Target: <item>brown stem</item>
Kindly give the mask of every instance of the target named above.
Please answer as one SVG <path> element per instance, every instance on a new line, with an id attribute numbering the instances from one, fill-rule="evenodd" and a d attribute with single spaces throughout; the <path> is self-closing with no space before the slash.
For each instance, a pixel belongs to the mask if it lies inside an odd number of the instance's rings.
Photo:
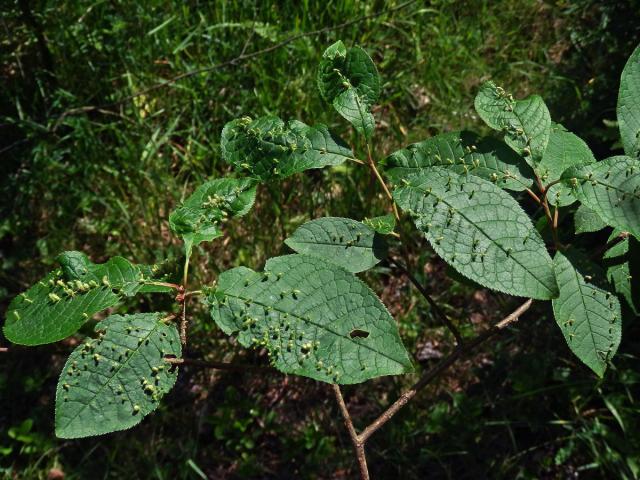
<path id="1" fill-rule="evenodd" d="M 558 181 L 552 182 L 545 188 L 540 178 L 536 174 L 536 179 L 538 187 L 542 195 L 538 203 L 543 207 L 546 216 L 550 227 L 554 244 L 557 250 L 561 249 L 562 245 L 559 241 L 557 229 L 557 218 L 555 223 L 554 218 L 550 210 L 547 197 L 547 193 L 550 187 L 558 183 Z"/>
<path id="2" fill-rule="evenodd" d="M 187 321 L 186 310 L 187 298 L 187 294 L 185 293 L 186 283 L 186 273 L 185 275 L 184 284 L 178 286 L 178 293 L 175 298 L 181 309 L 180 318 L 180 336 L 182 346 L 186 345 Z"/>
<path id="3" fill-rule="evenodd" d="M 145 281 L 144 284 L 146 285 L 163 286 L 178 290 L 180 289 L 180 285 L 172 283 L 165 282 L 151 281 Z"/>
<path id="4" fill-rule="evenodd" d="M 6 353 L 10 350 L 8 348 L 4 347 L 0 347 L 0 353 Z"/>
<path id="5" fill-rule="evenodd" d="M 405 273 L 412 283 L 422 296 L 426 299 L 429 304 L 446 328 L 448 328 L 455 338 L 457 345 L 461 345 L 463 342 L 462 336 L 457 328 L 437 304 L 416 278 L 410 273 L 406 267 L 392 257 L 388 259 L 401 270 Z"/>
<path id="6" fill-rule="evenodd" d="M 395 217 L 399 222 L 400 216 L 395 203 L 393 199 L 393 196 L 377 168 L 374 161 L 372 157 L 371 150 L 369 144 L 367 144 L 368 165 L 374 174 L 377 180 L 380 184 L 384 192 L 388 198 L 391 202 L 393 213 Z"/>
<path id="7" fill-rule="evenodd" d="M 540 199 L 533 191 L 528 188 L 525 189 L 525 190 L 533 199 L 536 203 L 541 204 L 541 200 Z"/>
<path id="8" fill-rule="evenodd" d="M 186 365 L 203 368 L 208 368 L 235 371 L 257 371 L 264 372 L 270 368 L 258 365 L 253 365 L 233 363 L 200 360 L 196 359 L 190 359 L 166 357 L 165 356 L 164 361 L 170 364 L 179 365 Z"/>
<path id="9" fill-rule="evenodd" d="M 533 300 L 529 299 L 509 315 L 492 327 L 483 333 L 479 334 L 475 339 L 463 345 L 459 346 L 448 356 L 441 361 L 434 367 L 423 375 L 409 390 L 404 393 L 360 434 L 358 438 L 364 444 L 369 438 L 374 433 L 385 424 L 405 405 L 422 389 L 460 358 L 469 353 L 512 323 L 518 320 L 519 317 L 530 308 Z"/>
<path id="10" fill-rule="evenodd" d="M 366 459 L 364 444 L 366 440 L 361 440 L 355 429 L 349 412 L 344 401 L 339 385 L 335 384 L 331 384 L 346 427 L 349 433 L 351 440 L 358 462 L 361 480 L 370 480 Z"/>

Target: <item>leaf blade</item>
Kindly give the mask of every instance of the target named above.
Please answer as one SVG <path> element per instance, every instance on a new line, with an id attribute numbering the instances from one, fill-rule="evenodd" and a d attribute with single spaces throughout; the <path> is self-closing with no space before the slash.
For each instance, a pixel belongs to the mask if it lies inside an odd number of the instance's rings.
<path id="1" fill-rule="evenodd" d="M 541 96 L 533 95 L 521 100 L 516 100 L 490 80 L 481 86 L 474 103 L 477 112 L 487 125 L 496 130 L 505 132 L 505 141 L 535 169 L 543 156 L 549 140 L 551 121 L 549 112 Z"/>
<path id="2" fill-rule="evenodd" d="M 169 221 L 171 230 L 183 238 L 186 250 L 189 256 L 193 246 L 222 236 L 221 226 L 228 217 L 237 217 L 245 215 L 252 207 L 255 201 L 257 184 L 252 178 L 222 178 L 208 181 L 198 187 L 184 203 L 170 214 Z"/>
<path id="3" fill-rule="evenodd" d="M 591 209 L 604 221 L 615 228 L 632 233 L 636 238 L 640 238 L 640 161 L 624 156 L 615 156 L 591 165 L 573 167 L 564 172 L 561 178 L 563 182 L 584 205 Z"/>
<path id="4" fill-rule="evenodd" d="M 14 299 L 9 306 L 3 331 L 8 340 L 17 344 L 34 346 L 54 342 L 65 338 L 74 333 L 95 314 L 118 303 L 122 296 L 131 296 L 137 293 L 147 280 L 138 266 L 132 264 L 122 257 L 114 257 L 103 264 L 94 264 L 82 252 L 64 252 L 57 259 L 61 266 Z"/>
<path id="5" fill-rule="evenodd" d="M 553 124 L 548 144 L 541 161 L 536 171 L 545 186 L 552 181 L 559 179 L 564 171 L 573 166 L 591 164 L 596 162 L 595 157 L 585 142 L 579 137 L 558 124 Z M 565 185 L 558 183 L 550 187 L 547 193 L 547 198 L 551 204 L 559 206 L 568 206 L 576 201 L 575 195 Z"/>
<path id="6" fill-rule="evenodd" d="M 606 228 L 606 224 L 598 215 L 598 214 L 585 205 L 581 204 L 575 212 L 574 216 L 575 234 L 596 232 Z"/>
<path id="7" fill-rule="evenodd" d="M 254 119 L 245 117 L 228 122 L 222 130 L 221 147 L 224 160 L 234 166 L 236 170 L 260 180 L 267 180 L 287 177 L 306 170 L 338 165 L 353 157 L 353 153 L 343 140 L 331 133 L 325 125 L 319 124 L 312 127 L 298 121 L 290 121 L 286 123 L 276 116 L 265 116 Z"/>
<path id="8" fill-rule="evenodd" d="M 237 267 L 220 275 L 217 289 L 209 298 L 212 318 L 226 334 L 236 334 L 240 343 L 247 347 L 252 345 L 267 348 L 274 366 L 283 372 L 305 376 L 329 383 L 359 383 L 376 376 L 401 374 L 412 370 L 411 362 L 399 336 L 395 323 L 382 303 L 367 286 L 350 272 L 311 256 L 297 254 L 273 258 L 268 261 L 262 274 L 244 267 Z M 367 332 L 365 339 L 357 332 Z"/>
<path id="9" fill-rule="evenodd" d="M 356 130 L 367 138 L 370 138 L 375 128 L 375 121 L 370 111 L 371 106 L 375 104 L 380 94 L 380 82 L 378 73 L 374 63 L 366 52 L 358 46 L 347 49 L 342 42 L 338 41 L 326 49 L 320 64 L 317 79 L 318 88 L 324 100 L 333 105 L 336 111 L 352 124 Z"/>
<path id="10" fill-rule="evenodd" d="M 473 132 L 463 131 L 440 134 L 395 152 L 387 158 L 387 169 L 384 173 L 397 183 L 412 174 L 421 173 L 424 168 L 436 166 L 446 167 L 459 174 L 468 173 L 493 181 L 503 188 L 518 191 L 522 191 L 531 186 L 533 174 L 522 158 L 504 143 L 490 137 L 482 138 Z"/>
<path id="11" fill-rule="evenodd" d="M 123 316 L 113 315 L 96 325 L 96 331 L 104 331 L 104 336 L 86 341 L 74 350 L 62 371 L 56 392 L 56 435 L 60 438 L 78 438 L 99 435 L 129 428 L 137 424 L 158 406 L 160 398 L 174 386 L 178 370 L 171 371 L 162 358 L 166 355 L 181 356 L 180 340 L 176 327 L 163 323 L 161 314 L 148 313 Z"/>
<path id="12" fill-rule="evenodd" d="M 616 297 L 604 290 L 586 281 L 580 272 L 564 254 L 557 252 L 554 258 L 554 264 L 560 290 L 559 298 L 552 300 L 554 315 L 569 347 L 574 354 L 600 377 L 604 375 L 608 362 L 615 353 L 619 345 L 621 336 L 621 316 L 620 305 Z"/>
<path id="13" fill-rule="evenodd" d="M 550 299 L 558 294 L 553 272 L 552 261 L 541 238 L 528 217 L 512 197 L 492 183 L 471 175 L 463 177 L 440 167 L 431 167 L 428 173 L 409 177 L 407 184 L 394 190 L 394 198 L 400 207 L 411 214 L 417 227 L 441 257 L 461 274 L 486 287 L 514 295 L 540 299 Z"/>
<path id="14" fill-rule="evenodd" d="M 638 46 L 629 58 L 622 72 L 617 105 L 617 116 L 622 142 L 626 155 L 636 159 L 640 158 L 640 46 Z"/>

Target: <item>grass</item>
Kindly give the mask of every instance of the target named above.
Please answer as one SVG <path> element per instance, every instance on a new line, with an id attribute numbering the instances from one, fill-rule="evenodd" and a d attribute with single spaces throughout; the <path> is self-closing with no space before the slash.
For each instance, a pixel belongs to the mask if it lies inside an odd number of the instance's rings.
<path id="1" fill-rule="evenodd" d="M 555 117 L 589 140 L 595 151 L 603 155 L 616 147 L 601 120 L 612 118 L 617 74 L 638 37 L 638 10 L 631 1 L 615 5 L 588 1 L 420 1 L 397 11 L 296 41 L 248 61 L 194 76 L 99 111 L 60 117 L 67 110 L 88 105 L 109 105 L 168 78 L 278 44 L 286 38 L 384 10 L 400 2 L 342 2 L 41 2 L 25 12 L 18 4 L 5 9 L 0 28 L 11 33 L 2 42 L 1 143 L 4 173 L 0 180 L 0 301 L 6 301 L 46 271 L 58 252 L 78 248 L 99 262 L 116 253 L 140 262 L 178 262 L 182 248 L 169 234 L 167 219 L 172 208 L 206 178 L 229 173 L 219 154 L 220 131 L 226 122 L 238 116 L 271 114 L 330 125 L 365 156 L 357 137 L 321 101 L 315 90 L 315 70 L 324 48 L 337 39 L 362 45 L 374 58 L 384 82 L 377 118 L 375 156 L 378 161 L 399 147 L 437 133 L 462 128 L 483 129 L 471 108 L 478 85 L 490 77 L 517 94 L 542 93 Z M 186 369 L 177 387 L 161 409 L 135 430 L 86 441 L 62 442 L 52 438 L 52 394 L 62 360 L 71 343 L 17 352 L 0 369 L 0 474 L 8 478 L 45 478 L 52 467 L 64 469 L 67 478 L 239 478 L 345 478 L 353 461 L 328 389 L 308 380 L 277 376 L 265 378 Z M 606 384 L 599 384 L 571 361 L 543 308 L 515 335 L 469 361 L 428 392 L 372 440 L 371 463 L 381 477 L 422 478 L 427 471 L 435 478 L 565 478 L 579 470 L 585 478 L 607 475 L 637 479 L 637 452 L 634 361 L 632 340 Z M 198 247 L 192 273 L 193 283 L 210 283 L 220 271 L 241 264 L 256 268 L 283 250 L 282 239 L 304 220 L 324 215 L 368 217 L 385 212 L 386 204 L 366 170 L 351 165 L 294 177 L 279 190 L 262 188 L 253 212 L 227 229 L 225 241 Z M 444 351 L 452 344 L 406 281 L 381 268 L 366 277 L 398 319 L 409 349 Z M 413 263 L 428 268 L 417 273 L 452 317 L 464 323 L 470 315 L 482 325 L 510 307 L 503 297 L 495 297 L 449 280 L 417 240 L 412 246 Z M 241 353 L 207 321 L 206 312 L 195 311 L 189 355 L 261 362 L 258 353 Z M 357 418 L 371 418 L 409 379 L 384 379 L 346 391 Z M 168 305 L 153 297 L 127 307 L 166 309 Z M 27 434 L 10 436 L 27 418 L 34 421 Z"/>

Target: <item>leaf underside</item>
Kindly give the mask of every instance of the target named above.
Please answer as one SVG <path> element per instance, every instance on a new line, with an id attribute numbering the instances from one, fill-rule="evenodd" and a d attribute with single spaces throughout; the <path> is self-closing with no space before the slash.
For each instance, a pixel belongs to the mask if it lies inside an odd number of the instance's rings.
<path id="1" fill-rule="evenodd" d="M 339 138 L 331 134 L 326 126 L 320 124 L 312 127 L 295 120 L 286 123 L 276 116 L 264 116 L 254 120 L 249 117 L 244 117 L 227 123 L 222 132 L 221 145 L 222 155 L 226 162 L 234 166 L 236 170 L 260 180 L 267 180 L 287 177 L 306 170 L 338 165 L 353 157 L 351 149 Z"/>
<path id="2" fill-rule="evenodd" d="M 25 345 L 37 345 L 51 343 L 65 338 L 74 333 L 95 314 L 118 303 L 122 296 L 131 296 L 139 292 L 149 279 L 145 277 L 141 268 L 120 257 L 114 257 L 103 264 L 94 264 L 81 252 L 66 252 L 57 258 L 62 267 L 52 272 L 25 292 L 14 298 L 9 306 L 3 331 L 8 340 L 14 343 Z"/>
<path id="3" fill-rule="evenodd" d="M 463 131 L 441 134 L 411 145 L 404 149 L 395 152 L 387 158 L 387 169 L 384 173 L 396 183 L 412 174 L 421 173 L 424 168 L 438 166 L 445 167 L 459 174 L 469 173 L 494 182 L 502 188 L 521 192 L 533 184 L 533 173 L 523 159 L 504 143 L 494 138 L 482 138 L 473 132 Z"/>
<path id="4" fill-rule="evenodd" d="M 622 142 L 626 155 L 640 160 L 640 45 L 634 51 L 628 60 L 622 74 L 617 106 L 617 116 Z"/>
<path id="5" fill-rule="evenodd" d="M 472 175 L 460 176 L 441 167 L 432 167 L 423 174 L 410 177 L 407 185 L 395 189 L 394 198 L 400 207 L 413 216 L 414 222 L 440 256 L 461 274 L 486 287 L 513 295 L 541 299 L 549 299 L 558 295 L 551 259 L 540 236 L 526 214 L 511 196 L 492 183 Z"/>
<path id="6" fill-rule="evenodd" d="M 475 108 L 479 115 L 487 125 L 494 129 L 505 133 L 505 141 L 535 169 L 543 157 L 549 140 L 551 121 L 549 112 L 542 98 L 536 95 L 530 96 L 522 100 L 516 100 L 509 94 L 492 82 L 486 82 L 481 87 L 475 99 Z"/>
<path id="7" fill-rule="evenodd" d="M 412 364 L 399 336 L 395 323 L 385 307 L 367 285 L 349 272 L 321 259 L 305 255 L 296 254 L 273 258 L 267 261 L 263 274 L 241 266 L 221 273 L 216 291 L 209 297 L 212 318 L 226 334 L 236 334 L 242 346 L 264 347 L 268 350 L 272 365 L 282 372 L 305 376 L 329 383 L 349 384 L 362 382 L 373 377 L 402 374 L 413 370 Z"/>
<path id="8" fill-rule="evenodd" d="M 351 272 L 356 273 L 370 269 L 387 256 L 387 246 L 383 237 L 365 224 L 348 218 L 332 217 L 325 217 L 310 221 L 300 226 L 285 242 L 291 248 L 298 253 L 314 256 L 335 264 Z"/>
<path id="9" fill-rule="evenodd" d="M 552 299 L 553 312 L 557 323 L 560 328 L 571 351 L 585 364 L 595 372 L 598 376 L 602 377 L 609 362 L 616 352 L 620 342 L 621 334 L 621 313 L 619 301 L 614 295 L 586 281 L 581 273 L 568 257 L 558 252 L 553 260 L 560 292 L 558 299 Z"/>
<path id="10" fill-rule="evenodd" d="M 573 167 L 564 172 L 562 176 L 563 182 L 583 204 L 595 212 L 608 225 L 633 234 L 640 239 L 640 161 L 624 156 L 615 156 L 588 166 Z"/>
<path id="11" fill-rule="evenodd" d="M 181 350 L 179 335 L 174 325 L 166 324 L 161 321 L 162 315 L 155 312 L 123 316 L 113 315 L 97 324 L 96 331 L 100 333 L 97 339 L 87 339 L 72 352 L 61 374 L 56 393 L 56 435 L 60 438 L 78 438 L 104 434 L 129 428 L 137 424 L 147 415 L 156 409 L 162 396 L 172 388 L 177 378 L 177 368 L 172 368 L 163 359 L 168 355 L 180 358 Z"/>

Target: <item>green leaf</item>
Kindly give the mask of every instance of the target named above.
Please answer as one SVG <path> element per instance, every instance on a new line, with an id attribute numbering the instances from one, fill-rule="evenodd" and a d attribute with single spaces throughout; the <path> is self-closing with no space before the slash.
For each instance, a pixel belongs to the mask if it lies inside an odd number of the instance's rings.
<path id="1" fill-rule="evenodd" d="M 299 253 L 321 258 L 342 267 L 351 272 L 356 273 L 370 269 L 387 256 L 387 246 L 384 238 L 371 228 L 360 222 L 348 218 L 330 217 L 325 217 L 310 221 L 300 226 L 285 242 L 290 248 Z"/>
<path id="2" fill-rule="evenodd" d="M 134 295 L 149 281 L 138 267 L 120 257 L 114 257 L 104 264 L 94 264 L 81 252 L 66 252 L 56 258 L 62 267 L 52 272 L 25 292 L 16 297 L 9 306 L 3 331 L 7 339 L 14 343 L 25 345 L 37 345 L 51 343 L 65 338 L 74 333 L 95 314 L 118 303 L 121 297 Z"/>
<path id="3" fill-rule="evenodd" d="M 554 259 L 555 270 L 560 293 L 558 298 L 551 300 L 556 321 L 561 330 L 570 349 L 576 356 L 599 376 L 602 377 L 609 362 L 616 352 L 620 342 L 621 334 L 621 312 L 620 305 L 616 297 L 610 293 L 586 281 L 583 275 L 572 261 L 560 252 L 557 252 Z"/>
<path id="4" fill-rule="evenodd" d="M 629 156 L 636 159 L 640 158 L 640 45 L 634 51 L 628 60 L 622 73 L 617 106 L 617 115 L 620 132 L 625 153 Z"/>
<path id="5" fill-rule="evenodd" d="M 265 116 L 254 120 L 249 117 L 245 117 L 228 122 L 222 131 L 221 146 L 223 158 L 241 172 L 261 180 L 284 178 L 306 170 L 338 165 L 353 157 L 351 149 L 339 138 L 331 134 L 326 126 L 321 124 L 311 127 L 294 119 L 286 124 L 280 118 L 273 116 Z"/>
<path id="6" fill-rule="evenodd" d="M 386 235 L 393 233 L 396 224 L 394 214 L 389 214 L 385 215 L 371 218 L 365 218 L 362 223 L 370 227 L 379 234 Z"/>
<path id="7" fill-rule="evenodd" d="M 255 200 L 256 192 L 256 180 L 247 178 L 224 178 L 208 181 L 196 189 L 192 195 L 178 208 L 171 213 L 169 220 L 171 230 L 183 238 L 188 256 L 193 246 L 205 241 L 210 241 L 222 235 L 221 225 L 228 217 L 243 216 L 251 209 Z"/>
<path id="8" fill-rule="evenodd" d="M 368 286 L 351 273 L 319 258 L 298 254 L 273 258 L 267 261 L 263 274 L 244 267 L 235 268 L 220 275 L 216 291 L 209 298 L 212 318 L 226 334 L 236 334 L 242 346 L 265 347 L 268 351 L 273 365 L 282 372 L 305 376 L 326 382 L 344 384 L 359 383 L 374 377 L 412 372 L 413 368 L 394 321 L 384 306 Z"/>
<path id="9" fill-rule="evenodd" d="M 551 134 L 547 148 L 541 161 L 535 170 L 545 186 L 551 182 L 559 179 L 564 171 L 573 166 L 586 165 L 595 163 L 595 157 L 585 142 L 579 137 L 565 129 L 562 125 L 552 124 Z M 552 205 L 565 206 L 575 203 L 576 199 L 569 188 L 565 185 L 560 183 L 551 186 L 547 194 L 547 198 Z"/>
<path id="10" fill-rule="evenodd" d="M 604 263 L 607 268 L 606 272 L 607 278 L 613 286 L 615 291 L 618 295 L 622 296 L 635 315 L 640 314 L 640 284 L 637 279 L 640 279 L 640 243 L 633 237 L 626 237 L 621 240 L 608 249 L 603 256 Z"/>
<path id="11" fill-rule="evenodd" d="M 317 78 L 318 88 L 324 100 L 332 104 L 336 111 L 352 124 L 358 132 L 369 139 L 375 128 L 375 121 L 369 109 L 377 102 L 380 92 L 380 80 L 375 65 L 367 53 L 361 47 L 354 47 L 347 49 L 342 42 L 338 41 L 327 49 L 324 53 L 320 65 Z"/>
<path id="12" fill-rule="evenodd" d="M 481 139 L 477 134 L 467 131 L 440 134 L 411 145 L 406 148 L 395 152 L 387 158 L 388 169 L 384 172 L 396 183 L 412 174 L 421 173 L 424 168 L 435 166 L 446 167 L 458 174 L 469 173 L 494 182 L 502 188 L 518 191 L 522 191 L 532 185 L 533 173 L 520 156 L 501 141 L 489 137 Z"/>
<path id="13" fill-rule="evenodd" d="M 607 225 L 593 210 L 582 204 L 581 203 L 577 209 L 574 215 L 575 234 L 594 232 L 604 229 Z"/>
<path id="14" fill-rule="evenodd" d="M 628 231 L 640 239 L 640 161 L 624 156 L 615 156 L 591 165 L 572 167 L 562 174 L 563 183 L 572 189 L 572 193 L 586 206 L 594 211 L 607 224 L 623 231 Z"/>
<path id="15" fill-rule="evenodd" d="M 113 315 L 97 324 L 96 329 L 99 335 L 97 339 L 87 339 L 72 352 L 60 376 L 56 392 L 56 404 L 55 415 L 56 435 L 60 438 L 78 438 L 104 434 L 129 428 L 137 424 L 147 415 L 158 407 L 160 399 L 174 386 L 177 376 L 177 368 L 172 369 L 163 359 L 168 355 L 181 358 L 181 347 L 178 332 L 174 325 L 163 323 L 161 313 L 145 313 L 125 316 Z"/>
<path id="16" fill-rule="evenodd" d="M 85 253 L 70 250 L 59 255 L 55 260 L 60 264 L 63 276 L 67 283 L 68 288 L 81 293 L 91 287 L 90 282 L 94 285 L 101 284 L 109 287 L 117 293 L 127 296 L 132 296 L 136 294 L 144 283 L 145 279 L 140 267 L 121 257 L 114 257 L 103 264 L 94 264 Z M 86 283 L 84 287 L 77 282 Z"/>
<path id="17" fill-rule="evenodd" d="M 475 108 L 479 115 L 488 126 L 498 131 L 505 131 L 505 142 L 527 161 L 534 169 L 542 159 L 549 140 L 551 125 L 550 114 L 542 98 L 536 95 L 530 96 L 523 100 L 515 100 L 513 96 L 490 81 L 482 85 L 475 99 Z"/>
<path id="18" fill-rule="evenodd" d="M 168 273 L 163 273 L 160 265 L 149 265 L 139 264 L 138 267 L 144 278 L 150 280 L 143 285 L 138 289 L 138 293 L 171 293 L 174 289 L 170 286 L 158 285 L 151 282 L 165 282 L 174 283 L 173 280 Z"/>
<path id="19" fill-rule="evenodd" d="M 417 228 L 424 234 L 436 252 L 461 274 L 486 287 L 513 295 L 541 299 L 549 299 L 558 295 L 551 259 L 540 236 L 527 215 L 512 197 L 491 182 L 472 175 L 462 176 L 441 167 L 431 167 L 422 174 L 409 177 L 405 186 L 394 189 L 394 199 L 402 209 L 412 215 Z"/>

